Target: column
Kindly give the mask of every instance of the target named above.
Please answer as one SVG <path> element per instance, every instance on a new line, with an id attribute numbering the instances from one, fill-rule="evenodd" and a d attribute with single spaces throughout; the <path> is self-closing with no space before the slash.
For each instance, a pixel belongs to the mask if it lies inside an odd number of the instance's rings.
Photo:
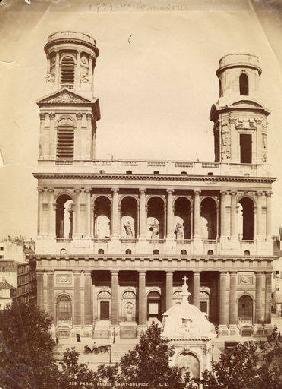
<path id="1" fill-rule="evenodd" d="M 75 197 L 75 201 L 73 204 L 74 213 L 73 216 L 73 237 L 75 238 L 79 238 L 80 232 L 79 224 L 80 216 L 80 190 L 76 189 L 75 191 L 74 189 Z"/>
<path id="2" fill-rule="evenodd" d="M 172 305 L 173 286 L 173 272 L 167 271 L 166 274 L 166 310 L 168 310 Z"/>
<path id="3" fill-rule="evenodd" d="M 59 89 L 60 81 L 60 65 L 59 67 L 60 63 L 59 52 L 56 52 L 55 65 L 55 75 L 56 79 L 55 80 L 55 84 L 57 88 L 55 89 Z"/>
<path id="4" fill-rule="evenodd" d="M 43 303 L 44 311 L 49 313 L 48 310 L 48 277 L 46 272 L 44 272 L 43 275 Z"/>
<path id="5" fill-rule="evenodd" d="M 194 239 L 196 238 L 200 238 L 200 190 L 195 190 L 194 193 Z"/>
<path id="6" fill-rule="evenodd" d="M 237 309 L 236 299 L 237 279 L 237 273 L 235 272 L 231 272 L 230 275 L 230 283 L 229 302 L 229 324 L 237 324 L 237 314 L 238 316 Z"/>
<path id="7" fill-rule="evenodd" d="M 118 287 L 118 272 L 116 271 L 112 271 L 111 274 L 111 324 L 113 325 L 117 325 L 118 323 L 119 304 Z"/>
<path id="8" fill-rule="evenodd" d="M 47 275 L 47 288 L 48 312 L 51 316 L 53 319 L 54 317 L 54 295 L 54 273 L 52 272 L 48 272 Z"/>
<path id="9" fill-rule="evenodd" d="M 264 321 L 264 301 L 263 303 L 264 298 L 265 298 L 263 289 L 264 279 L 264 274 L 260 272 L 259 272 L 257 273 L 256 274 L 256 284 L 255 303 L 255 322 L 257 323 L 261 323 L 259 322 Z"/>
<path id="10" fill-rule="evenodd" d="M 146 238 L 146 221 L 147 217 L 146 206 L 146 198 L 145 189 L 140 189 L 139 208 L 139 220 L 140 224 L 139 231 L 139 238 L 145 240 Z"/>
<path id="11" fill-rule="evenodd" d="M 44 303 L 43 286 L 43 273 L 41 272 L 36 272 L 36 276 L 37 290 L 37 304 L 40 309 L 44 309 Z"/>
<path id="12" fill-rule="evenodd" d="M 237 220 L 237 196 L 235 192 L 232 192 L 231 195 L 232 196 L 231 199 L 231 238 L 236 239 L 238 239 Z"/>
<path id="13" fill-rule="evenodd" d="M 43 234 L 42 223 L 42 216 L 43 212 L 42 211 L 42 207 L 43 197 L 44 189 L 38 188 L 38 206 L 37 210 L 38 214 L 37 225 L 37 235 L 40 236 Z"/>
<path id="14" fill-rule="evenodd" d="M 80 274 L 80 319 L 81 323 L 80 323 L 82 327 L 84 326 L 85 308 L 84 303 L 85 283 L 85 274 L 83 270 Z"/>
<path id="15" fill-rule="evenodd" d="M 261 204 L 262 200 L 263 192 L 257 192 L 256 217 L 256 235 L 253 236 L 261 237 L 262 233 L 261 234 L 262 227 L 262 223 L 261 216 L 262 208 Z"/>
<path id="16" fill-rule="evenodd" d="M 272 283 L 272 273 L 268 272 L 265 275 L 265 321 L 268 323 L 272 322 L 271 321 L 271 301 Z"/>
<path id="17" fill-rule="evenodd" d="M 49 194 L 49 227 L 48 229 L 50 238 L 55 238 L 56 234 L 56 203 L 54 203 L 54 192 L 53 188 L 48 190 Z"/>
<path id="18" fill-rule="evenodd" d="M 93 316 L 92 297 L 92 276 L 90 271 L 86 271 L 88 272 L 85 272 L 85 277 L 84 296 L 84 324 L 87 325 L 92 325 L 93 320 Z"/>
<path id="19" fill-rule="evenodd" d="M 92 221 L 91 212 L 91 194 L 89 189 L 87 189 L 85 190 L 86 202 L 86 235 L 89 239 L 91 236 L 91 219 Z"/>
<path id="20" fill-rule="evenodd" d="M 112 234 L 112 238 L 117 239 L 118 239 L 119 235 L 120 226 L 119 207 L 119 203 L 118 188 L 112 188 L 112 201 L 111 214 Z"/>
<path id="21" fill-rule="evenodd" d="M 226 225 L 226 217 L 227 219 L 226 211 L 225 206 L 226 208 L 226 192 L 221 192 L 220 212 L 220 221 L 221 237 L 225 237 L 227 236 Z"/>
<path id="22" fill-rule="evenodd" d="M 167 238 L 172 240 L 173 238 L 174 240 L 174 218 L 173 199 L 173 190 L 169 190 L 171 189 L 167 190 Z"/>
<path id="23" fill-rule="evenodd" d="M 272 192 L 267 192 L 266 195 L 266 206 L 267 210 L 266 225 L 266 235 L 267 239 L 271 239 L 271 204 L 271 198 Z"/>
<path id="24" fill-rule="evenodd" d="M 227 272 L 221 272 L 219 278 L 219 324 L 222 325 L 227 325 L 228 323 L 228 314 L 226 301 L 227 287 Z"/>
<path id="25" fill-rule="evenodd" d="M 80 325 L 81 323 L 81 314 L 80 295 L 80 272 L 74 272 L 73 278 L 74 277 L 73 297 L 73 324 L 76 325 Z"/>
<path id="26" fill-rule="evenodd" d="M 147 319 L 147 311 L 146 287 L 146 272 L 139 272 L 139 325 L 146 325 Z"/>
<path id="27" fill-rule="evenodd" d="M 196 307 L 200 308 L 200 272 L 194 272 L 193 289 L 193 303 Z"/>
<path id="28" fill-rule="evenodd" d="M 50 112 L 49 115 L 50 122 L 49 137 L 49 150 L 48 155 L 49 153 L 49 159 L 56 159 L 56 146 L 57 142 L 56 139 L 55 122 L 55 118 L 56 116 L 54 112 Z"/>

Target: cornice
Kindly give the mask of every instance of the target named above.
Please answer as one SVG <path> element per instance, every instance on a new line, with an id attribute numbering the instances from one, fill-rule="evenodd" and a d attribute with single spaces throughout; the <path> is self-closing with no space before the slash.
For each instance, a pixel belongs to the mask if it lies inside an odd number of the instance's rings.
<path id="1" fill-rule="evenodd" d="M 258 177 L 236 176 L 215 176 L 193 175 L 166 175 L 158 174 L 160 175 L 146 174 L 117 174 L 103 173 L 105 174 L 97 173 L 33 173 L 33 176 L 37 179 L 93 179 L 101 181 L 102 180 L 108 180 L 137 181 L 135 180 L 144 181 L 182 181 L 180 182 L 199 181 L 212 183 L 221 182 L 240 182 L 263 183 L 268 183 L 270 184 L 276 181 L 276 178 L 270 177 Z"/>

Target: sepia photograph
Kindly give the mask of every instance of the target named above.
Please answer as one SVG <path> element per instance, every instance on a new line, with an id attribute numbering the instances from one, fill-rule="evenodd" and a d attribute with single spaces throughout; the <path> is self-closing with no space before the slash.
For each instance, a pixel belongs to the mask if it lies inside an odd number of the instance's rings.
<path id="1" fill-rule="evenodd" d="M 280 389 L 282 385 L 282 48 L 282 0 L 0 0 L 0 389 L 100 389 L 104 388 L 233 389 Z"/>

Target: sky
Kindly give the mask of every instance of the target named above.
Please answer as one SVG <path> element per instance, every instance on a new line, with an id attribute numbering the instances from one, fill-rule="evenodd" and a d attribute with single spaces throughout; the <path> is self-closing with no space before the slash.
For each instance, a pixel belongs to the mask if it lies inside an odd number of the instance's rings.
<path id="1" fill-rule="evenodd" d="M 46 58 L 43 48 L 50 33 L 69 30 L 89 33 L 96 39 L 100 52 L 95 71 L 95 96 L 99 97 L 102 117 L 98 123 L 97 138 L 97 158 L 168 159 L 214 161 L 212 124 L 209 120 L 210 107 L 218 100 L 218 80 L 215 74 L 219 59 L 225 54 L 235 52 L 248 52 L 259 56 L 263 70 L 260 83 L 261 99 L 271 112 L 269 119 L 269 158 L 272 165 L 272 175 L 278 179 L 273 188 L 273 233 L 277 234 L 278 227 L 282 224 L 282 173 L 280 167 L 282 136 L 282 79 L 281 75 L 282 53 L 281 39 L 282 29 L 281 17 L 282 11 L 279 1 L 211 0 L 177 0 L 173 2 L 153 0 L 114 1 L 46 0 L 31 0 L 30 6 L 23 0 L 2 0 L 0 10 L 0 145 L 4 167 L 0 168 L 0 238 L 7 235 L 22 235 L 28 238 L 36 236 L 37 202 L 37 184 L 31 173 L 36 170 L 38 151 L 39 119 L 36 100 L 45 95 Z"/>

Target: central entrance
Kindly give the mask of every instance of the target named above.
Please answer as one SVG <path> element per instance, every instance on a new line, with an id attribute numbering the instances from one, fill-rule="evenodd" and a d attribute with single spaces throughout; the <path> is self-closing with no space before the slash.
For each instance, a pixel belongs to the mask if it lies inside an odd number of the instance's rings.
<path id="1" fill-rule="evenodd" d="M 147 298 L 147 309 L 148 315 L 147 319 L 154 318 L 161 320 L 161 297 L 158 291 L 150 291 Z"/>
<path id="2" fill-rule="evenodd" d="M 244 295 L 240 297 L 238 301 L 238 316 L 239 320 L 243 321 L 247 321 L 252 322 L 253 320 L 253 301 L 251 297 L 247 295 Z"/>
<path id="3" fill-rule="evenodd" d="M 100 319 L 103 320 L 109 320 L 110 316 L 109 301 L 100 301 Z"/>

